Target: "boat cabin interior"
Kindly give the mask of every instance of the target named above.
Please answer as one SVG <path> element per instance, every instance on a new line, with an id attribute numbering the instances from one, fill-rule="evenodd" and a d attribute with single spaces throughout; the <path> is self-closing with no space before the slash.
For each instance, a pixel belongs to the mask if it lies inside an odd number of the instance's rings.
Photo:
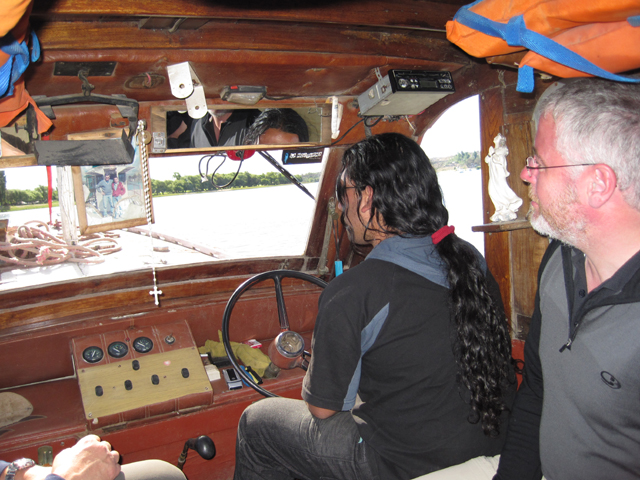
<path id="1" fill-rule="evenodd" d="M 182 470 L 190 480 L 233 478 L 237 424 L 242 411 L 265 394 L 299 398 L 306 359 L 322 287 L 336 277 L 336 260 L 346 269 L 358 264 L 367 252 L 353 250 L 339 220 L 335 199 L 335 181 L 344 150 L 372 134 L 396 131 L 419 141 L 446 110 L 466 98 L 478 96 L 482 159 L 498 134 L 504 135 L 509 151 L 509 186 L 524 202 L 514 220 L 491 222 L 495 209 L 489 194 L 489 166 L 481 160 L 483 220 L 472 229 L 484 235 L 485 258 L 498 283 L 516 347 L 525 339 L 534 303 L 537 268 L 549 241 L 534 232 L 525 218 L 528 206 L 527 186 L 517 177 L 532 149 L 532 115 L 536 101 L 557 78 L 536 70 L 532 93 L 519 93 L 517 66 L 524 52 L 477 59 L 447 39 L 445 27 L 467 0 L 323 0 L 309 4 L 294 1 L 146 0 L 131 3 L 112 0 L 8 1 L 16 24 L 37 37 L 41 56 L 32 60 L 3 102 L 28 92 L 32 105 L 3 126 L 3 140 L 24 131 L 23 150 L 0 156 L 0 170 L 21 167 L 44 169 L 46 164 L 73 170 L 93 165 L 127 165 L 137 154 L 152 172 L 154 163 L 187 155 L 257 151 L 321 152 L 323 166 L 304 252 L 272 257 L 210 258 L 187 264 L 122 271 L 50 283 L 45 274 L 37 284 L 21 287 L 0 285 L 0 416 L 0 453 L 5 460 L 28 456 L 46 465 L 56 454 L 90 432 L 98 434 L 120 452 L 125 463 L 157 457 L 176 465 L 184 448 L 188 456 Z M 305 120 L 309 134 L 292 140 L 200 147 L 170 141 L 176 115 L 202 119 L 202 111 L 263 112 L 268 109 L 292 109 Z M 269 356 L 280 372 L 274 379 L 265 374 L 259 390 L 245 385 L 251 373 L 241 368 L 243 346 Z M 241 388 L 207 366 L 230 352 L 229 359 L 239 369 Z M 215 456 L 209 460 L 193 451 L 204 434 L 215 443 Z M 198 352 L 209 340 L 227 347 L 208 356 Z M 0 273 L 16 268 L 0 260 Z M 133 154 L 131 139 L 143 147 Z M 30 53 L 35 40 L 27 34 Z M 280 333 L 297 332 L 283 339 Z"/>

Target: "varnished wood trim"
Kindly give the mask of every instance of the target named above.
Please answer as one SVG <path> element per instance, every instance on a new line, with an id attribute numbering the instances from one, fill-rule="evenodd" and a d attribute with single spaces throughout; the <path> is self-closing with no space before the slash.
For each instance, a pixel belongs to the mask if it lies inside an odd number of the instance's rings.
<path id="1" fill-rule="evenodd" d="M 411 30 L 383 31 L 379 29 L 337 25 L 313 25 L 292 24 L 283 29 L 283 24 L 245 21 L 231 21 L 214 20 L 197 30 L 179 30 L 170 34 L 167 30 L 141 30 L 132 22 L 41 22 L 35 21 L 34 27 L 42 44 L 49 52 L 55 50 L 72 50 L 78 48 L 78 38 L 91 38 L 91 42 L 83 46 L 84 51 L 125 48 L 143 43 L 147 49 L 178 50 L 204 49 L 208 50 L 243 49 L 260 51 L 309 52 L 373 56 L 379 55 L 430 60 L 439 62 L 465 64 L 469 62 L 469 57 L 446 40 L 444 34 L 429 31 Z"/>
<path id="2" fill-rule="evenodd" d="M 96 17 L 115 16 L 143 18 L 152 16 L 165 17 L 195 17 L 264 20 L 276 20 L 284 22 L 333 23 L 339 24 L 356 23 L 363 25 L 386 26 L 400 26 L 414 28 L 444 30 L 447 21 L 451 20 L 463 2 L 442 2 L 403 0 L 398 0 L 391 4 L 386 0 L 348 1 L 339 3 L 329 2 L 326 6 L 321 2 L 302 6 L 299 2 L 284 0 L 278 4 L 278 8 L 258 8 L 265 4 L 261 2 L 251 2 L 243 8 L 230 7 L 222 2 L 195 2 L 188 0 L 158 0 L 132 3 L 115 0 L 102 0 L 98 2 L 91 0 L 42 0 L 34 4 L 32 16 L 77 16 Z"/>

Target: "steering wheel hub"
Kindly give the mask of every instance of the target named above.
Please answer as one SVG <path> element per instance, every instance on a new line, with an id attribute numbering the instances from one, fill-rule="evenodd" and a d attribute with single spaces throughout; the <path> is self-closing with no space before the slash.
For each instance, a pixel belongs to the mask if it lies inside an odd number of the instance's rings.
<path id="1" fill-rule="evenodd" d="M 299 333 L 290 330 L 281 332 L 269 346 L 269 356 L 272 362 L 281 369 L 291 369 L 302 365 L 305 343 L 303 338 Z"/>

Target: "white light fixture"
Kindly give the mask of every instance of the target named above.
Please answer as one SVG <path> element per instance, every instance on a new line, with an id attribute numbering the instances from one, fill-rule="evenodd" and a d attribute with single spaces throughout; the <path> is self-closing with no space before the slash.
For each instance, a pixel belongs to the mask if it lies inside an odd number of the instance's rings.
<path id="1" fill-rule="evenodd" d="M 260 86 L 232 85 L 223 87 L 221 94 L 221 99 L 233 103 L 247 105 L 254 105 L 266 95 L 266 86 Z"/>
<path id="2" fill-rule="evenodd" d="M 189 61 L 178 64 L 168 65 L 167 68 L 172 94 L 178 98 L 185 99 L 188 113 L 190 117 L 196 119 L 204 117 L 207 112 L 207 105 L 203 86 L 200 82 L 198 77 Z"/>

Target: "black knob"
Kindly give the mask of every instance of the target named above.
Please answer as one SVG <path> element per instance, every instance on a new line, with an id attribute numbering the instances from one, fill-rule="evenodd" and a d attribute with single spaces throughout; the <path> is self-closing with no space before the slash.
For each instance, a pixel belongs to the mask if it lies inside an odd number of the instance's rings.
<path id="1" fill-rule="evenodd" d="M 158 375 L 154 374 L 153 376 L 152 374 L 151 380 L 153 385 L 158 385 L 159 383 L 159 379 Z"/>
<path id="2" fill-rule="evenodd" d="M 181 373 L 184 379 L 189 377 L 189 370 L 186 368 L 182 368 Z"/>
<path id="3" fill-rule="evenodd" d="M 133 360 L 132 365 L 133 370 L 135 370 L 136 371 L 140 369 L 140 365 L 138 360 Z"/>
<path id="4" fill-rule="evenodd" d="M 98 397 L 102 396 L 104 392 L 103 391 L 103 387 L 99 385 L 95 387 L 95 393 Z"/>
<path id="5" fill-rule="evenodd" d="M 196 439 L 190 439 L 186 442 L 189 444 L 189 448 L 196 450 L 201 457 L 206 460 L 212 459 L 216 454 L 216 449 L 214 443 L 211 438 L 205 435 L 201 435 Z"/>
<path id="6" fill-rule="evenodd" d="M 127 380 L 124 382 L 125 388 L 127 391 L 132 390 L 133 387 L 132 384 L 131 380 Z"/>

